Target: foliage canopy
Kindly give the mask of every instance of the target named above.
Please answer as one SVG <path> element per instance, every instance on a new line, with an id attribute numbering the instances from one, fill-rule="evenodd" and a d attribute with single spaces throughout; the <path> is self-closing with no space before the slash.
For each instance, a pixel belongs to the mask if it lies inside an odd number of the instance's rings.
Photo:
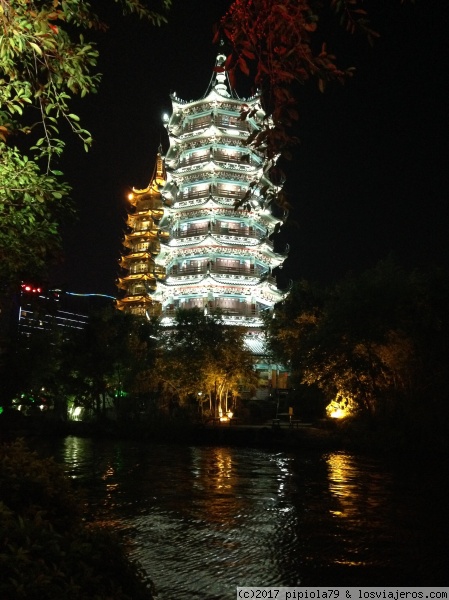
<path id="1" fill-rule="evenodd" d="M 95 71 L 98 57 L 98 50 L 95 44 L 86 40 L 83 33 L 95 29 L 106 29 L 105 25 L 93 11 L 90 3 L 84 0 L 50 0 L 46 1 L 14 0 L 0 0 L 0 282 L 18 281 L 25 274 L 38 276 L 57 255 L 60 249 L 59 227 L 62 219 L 70 216 L 74 210 L 69 199 L 70 188 L 57 168 L 57 160 L 64 150 L 66 137 L 70 132 L 79 138 L 87 151 L 92 142 L 91 134 L 82 127 L 79 117 L 71 109 L 75 95 L 82 97 L 97 91 L 101 75 Z M 164 14 L 151 8 L 151 4 L 138 0 L 115 0 L 127 13 L 134 13 L 156 25 L 166 22 Z M 172 0 L 161 0 L 159 6 L 163 12 L 170 7 Z"/>

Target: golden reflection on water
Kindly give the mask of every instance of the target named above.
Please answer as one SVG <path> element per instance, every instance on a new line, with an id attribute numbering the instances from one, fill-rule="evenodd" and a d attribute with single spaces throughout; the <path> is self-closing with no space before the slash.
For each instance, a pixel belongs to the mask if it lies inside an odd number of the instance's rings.
<path id="1" fill-rule="evenodd" d="M 216 463 L 217 471 L 215 479 L 215 488 L 218 490 L 232 490 L 235 480 L 232 469 L 232 456 L 230 450 L 223 448 L 219 448 L 216 453 Z"/>
<path id="2" fill-rule="evenodd" d="M 237 526 L 245 521 L 257 505 L 267 518 L 262 518 L 258 525 L 260 531 L 268 529 L 272 526 L 272 513 L 287 513 L 291 511 L 291 504 L 285 501 L 289 491 L 292 474 L 290 460 L 280 456 L 276 456 L 259 465 L 251 472 L 241 455 L 232 448 L 222 447 L 213 448 L 192 448 L 191 451 L 194 498 L 201 498 L 201 509 L 207 516 L 209 523 L 215 526 Z M 199 506 L 195 502 L 193 510 Z"/>
<path id="3" fill-rule="evenodd" d="M 329 512 L 339 517 L 356 519 L 366 519 L 368 513 L 373 513 L 380 505 L 379 489 L 385 487 L 385 480 L 374 476 L 370 477 L 368 466 L 365 470 L 363 479 L 360 475 L 360 460 L 354 456 L 336 452 L 327 455 L 326 459 L 328 470 L 328 483 L 330 492 L 338 502 L 339 508 Z"/>
<path id="4" fill-rule="evenodd" d="M 369 478 L 369 469 L 364 470 L 364 476 L 360 477 L 360 460 L 353 456 L 338 452 L 329 454 L 326 458 L 328 470 L 328 484 L 331 495 L 337 502 L 337 507 L 329 509 L 330 514 L 338 519 L 346 521 L 345 528 L 366 533 L 369 530 L 375 531 L 379 511 L 385 501 L 385 493 L 379 495 L 379 489 L 384 487 L 385 480 L 374 477 Z M 334 564 L 349 566 L 366 566 L 372 562 L 362 555 L 369 551 L 369 546 L 360 547 L 356 535 L 352 541 L 348 535 L 342 542 L 340 555 L 335 555 L 333 559 Z M 384 499 L 382 503 L 380 496 Z"/>
<path id="5" fill-rule="evenodd" d="M 206 488 L 212 491 L 225 492 L 231 492 L 236 482 L 236 476 L 235 467 L 233 463 L 233 455 L 231 449 L 218 447 L 204 452 L 197 448 L 193 449 L 192 462 L 192 472 L 194 476 L 194 486 L 202 489 Z"/>
<path id="6" fill-rule="evenodd" d="M 354 511 L 354 505 L 357 498 L 357 489 L 353 482 L 354 472 L 354 466 L 350 457 L 344 454 L 334 453 L 327 456 L 329 489 L 331 493 L 338 501 L 340 510 L 330 510 L 331 514 L 340 517 L 345 517 L 352 516 Z"/>

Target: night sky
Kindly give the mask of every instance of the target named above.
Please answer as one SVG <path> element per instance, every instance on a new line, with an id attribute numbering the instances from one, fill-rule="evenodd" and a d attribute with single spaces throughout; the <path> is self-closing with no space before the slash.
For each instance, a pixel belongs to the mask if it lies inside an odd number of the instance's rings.
<path id="1" fill-rule="evenodd" d="M 377 0 L 381 36 L 373 48 L 352 38 L 343 41 L 341 34 L 329 37 L 329 48 L 334 44 L 342 66 L 357 66 L 357 75 L 344 86 L 335 83 L 322 95 L 314 82 L 300 90 L 300 121 L 296 132 L 300 139 L 292 161 L 284 166 L 288 178 L 285 187 L 293 206 L 289 257 L 284 266 L 285 276 L 330 283 L 350 271 L 359 272 L 391 254 L 407 268 L 432 264 L 449 265 L 448 177 L 447 84 L 447 2 L 418 0 L 418 5 L 401 5 L 399 0 Z M 158 29 L 132 18 L 110 15 L 111 30 L 99 38 L 103 79 L 99 92 L 73 107 L 95 139 L 93 149 L 87 154 L 72 138 L 61 167 L 70 182 L 79 213 L 78 222 L 63 228 L 65 263 L 53 272 L 50 283 L 74 292 L 118 293 L 115 284 L 125 224 L 126 197 L 131 187 L 145 187 L 150 179 L 159 142 L 167 150 L 167 140 L 162 124 L 162 113 L 170 111 L 170 91 L 189 101 L 205 94 L 218 48 L 212 44 L 212 26 L 226 10 L 230 2 L 222 0 L 175 1 L 169 24 Z"/>

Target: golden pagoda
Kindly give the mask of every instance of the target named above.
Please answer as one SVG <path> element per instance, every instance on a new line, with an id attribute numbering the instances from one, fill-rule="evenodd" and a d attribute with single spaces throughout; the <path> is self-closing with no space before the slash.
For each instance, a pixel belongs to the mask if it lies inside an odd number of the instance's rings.
<path id="1" fill-rule="evenodd" d="M 118 279 L 118 288 L 123 290 L 121 298 L 117 300 L 117 308 L 136 315 L 149 317 L 159 315 L 161 310 L 160 303 L 153 301 L 153 295 L 156 289 L 157 280 L 165 278 L 165 268 L 156 264 L 155 258 L 160 251 L 160 239 L 165 237 L 165 233 L 161 232 L 159 224 L 164 214 L 163 202 L 161 190 L 166 181 L 166 173 L 160 150 L 157 155 L 155 168 L 149 184 L 145 189 L 139 189 L 133 188 L 128 197 L 130 208 L 127 218 L 128 232 L 125 236 L 123 243 L 125 249 L 120 260 L 120 266 L 125 275 Z"/>

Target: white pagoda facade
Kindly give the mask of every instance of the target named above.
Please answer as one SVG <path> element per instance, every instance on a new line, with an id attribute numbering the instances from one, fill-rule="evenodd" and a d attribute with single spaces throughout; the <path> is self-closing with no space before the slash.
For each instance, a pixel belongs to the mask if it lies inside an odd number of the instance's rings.
<path id="1" fill-rule="evenodd" d="M 266 177 L 267 165 L 262 153 L 247 145 L 248 137 L 257 129 L 264 115 L 259 106 L 257 96 L 243 100 L 231 91 L 225 72 L 214 72 L 207 93 L 199 100 L 185 101 L 172 94 L 172 115 L 164 119 L 170 144 L 164 157 L 160 151 L 150 185 L 143 190 L 133 189 L 130 198 L 129 230 L 124 243 L 127 249 L 120 262 L 125 275 L 118 282 L 124 293 L 117 306 L 136 314 L 159 315 L 169 327 L 177 310 L 196 307 L 207 312 L 219 309 L 226 324 L 242 326 L 250 337 L 257 337 L 261 330 L 263 312 L 271 309 L 284 295 L 277 287 L 273 269 L 281 265 L 286 255 L 276 252 L 270 237 L 280 219 L 273 216 L 267 197 L 267 190 L 276 191 L 275 185 Z M 252 117 L 241 120 L 242 104 L 257 109 Z M 219 53 L 215 66 L 224 64 L 225 56 Z"/>

